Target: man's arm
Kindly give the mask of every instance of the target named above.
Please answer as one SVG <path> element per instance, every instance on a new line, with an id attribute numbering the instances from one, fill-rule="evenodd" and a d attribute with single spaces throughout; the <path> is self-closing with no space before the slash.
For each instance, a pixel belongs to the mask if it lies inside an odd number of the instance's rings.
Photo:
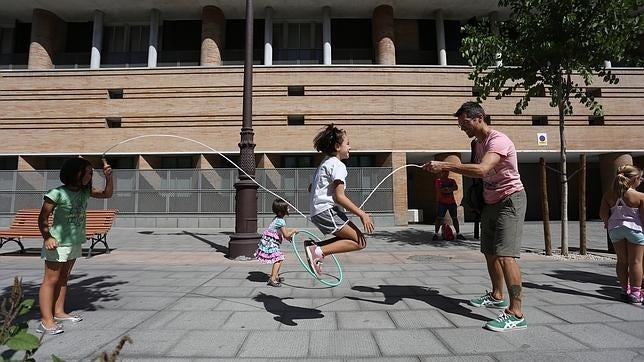
<path id="1" fill-rule="evenodd" d="M 483 157 L 480 163 L 477 164 L 473 163 L 468 163 L 466 164 L 442 161 L 431 161 L 423 165 L 423 169 L 435 173 L 446 171 L 457 173 L 466 176 L 474 178 L 482 178 L 490 172 L 501 160 L 501 156 L 494 152 L 487 152 Z"/>

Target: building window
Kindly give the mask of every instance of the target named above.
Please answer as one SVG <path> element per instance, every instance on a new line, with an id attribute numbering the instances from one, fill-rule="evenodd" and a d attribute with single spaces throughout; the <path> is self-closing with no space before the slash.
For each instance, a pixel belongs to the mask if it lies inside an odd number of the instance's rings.
<path id="1" fill-rule="evenodd" d="M 281 167 L 286 168 L 310 168 L 315 167 L 313 159 L 315 158 L 311 155 L 285 155 L 281 157 Z"/>
<path id="2" fill-rule="evenodd" d="M 374 167 L 375 165 L 375 155 L 351 155 L 346 161 L 347 167 Z"/>
<path id="3" fill-rule="evenodd" d="M 536 116 L 532 116 L 532 125 L 535 126 L 548 125 L 548 120 L 547 116 L 542 115 L 538 115 Z"/>
<path id="4" fill-rule="evenodd" d="M 61 169 L 63 164 L 65 160 L 71 157 L 72 156 L 69 157 L 45 157 L 44 162 L 45 160 L 44 165 L 46 170 L 56 170 Z"/>
<path id="5" fill-rule="evenodd" d="M 17 170 L 18 161 L 18 157 L 16 156 L 7 156 L 5 157 L 0 157 L 0 170 Z"/>
<path id="6" fill-rule="evenodd" d="M 311 22 L 309 23 L 275 23 L 273 27 L 273 39 L 274 59 L 277 64 L 322 64 L 322 23 Z"/>
<path id="7" fill-rule="evenodd" d="M 287 124 L 290 125 L 304 125 L 305 118 L 304 115 L 288 115 L 287 118 Z"/>
<path id="8" fill-rule="evenodd" d="M 107 118 L 106 119 L 106 124 L 107 128 L 121 128 L 121 118 L 119 117 L 109 117 Z"/>
<path id="9" fill-rule="evenodd" d="M 594 126 L 599 126 L 604 125 L 604 117 L 602 116 L 590 116 L 588 117 L 589 125 Z"/>
<path id="10" fill-rule="evenodd" d="M 131 156 L 123 157 L 113 157 L 109 156 L 107 161 L 111 166 L 114 169 L 135 169 L 136 167 L 135 157 L 129 157 Z"/>
<path id="11" fill-rule="evenodd" d="M 123 89 L 108 89 L 108 93 L 109 99 L 122 99 L 123 97 Z"/>
<path id="12" fill-rule="evenodd" d="M 595 98 L 603 96 L 602 95 L 602 93 L 601 88 L 587 88 L 585 94 L 590 97 L 591 96 Z"/>
<path id="13" fill-rule="evenodd" d="M 288 86 L 288 96 L 303 96 L 305 95 L 304 86 Z"/>
<path id="14" fill-rule="evenodd" d="M 161 156 L 161 168 L 164 169 L 193 168 L 194 168 L 192 156 Z"/>

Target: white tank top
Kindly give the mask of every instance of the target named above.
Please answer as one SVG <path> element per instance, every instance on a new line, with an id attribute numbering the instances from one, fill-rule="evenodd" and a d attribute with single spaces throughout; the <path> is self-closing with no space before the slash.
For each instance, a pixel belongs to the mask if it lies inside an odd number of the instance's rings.
<path id="1" fill-rule="evenodd" d="M 611 214 L 608 221 L 607 229 L 610 230 L 617 227 L 621 226 L 625 226 L 631 229 L 641 231 L 643 230 L 640 216 L 638 208 L 634 208 L 627 206 L 621 198 L 616 201 L 615 205 L 611 209 Z"/>

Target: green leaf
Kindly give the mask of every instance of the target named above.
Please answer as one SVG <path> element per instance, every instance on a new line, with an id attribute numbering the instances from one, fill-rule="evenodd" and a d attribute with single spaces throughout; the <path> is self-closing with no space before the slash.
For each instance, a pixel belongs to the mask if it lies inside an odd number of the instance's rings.
<path id="1" fill-rule="evenodd" d="M 10 349 L 20 351 L 24 350 L 27 351 L 35 349 L 39 347 L 40 341 L 38 337 L 25 331 L 26 330 L 21 330 L 16 334 L 9 338 L 6 344 Z"/>
<path id="2" fill-rule="evenodd" d="M 52 358 L 52 362 L 64 362 L 66 361 L 62 359 L 57 356 L 52 354 L 51 356 Z"/>
<path id="3" fill-rule="evenodd" d="M 32 308 L 34 303 L 34 299 L 26 299 L 22 301 L 18 307 L 18 315 L 23 315 L 29 312 Z"/>

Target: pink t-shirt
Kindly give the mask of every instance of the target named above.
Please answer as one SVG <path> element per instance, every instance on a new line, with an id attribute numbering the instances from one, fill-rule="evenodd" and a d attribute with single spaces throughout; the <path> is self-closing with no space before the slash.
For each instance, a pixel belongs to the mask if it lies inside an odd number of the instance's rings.
<path id="1" fill-rule="evenodd" d="M 476 144 L 477 163 L 481 161 L 485 153 L 492 152 L 499 154 L 501 158 L 494 168 L 483 178 L 484 186 L 484 199 L 487 204 L 493 204 L 516 192 L 524 189 L 518 170 L 518 165 L 516 149 L 512 141 L 504 134 L 493 129 L 485 140 Z"/>

